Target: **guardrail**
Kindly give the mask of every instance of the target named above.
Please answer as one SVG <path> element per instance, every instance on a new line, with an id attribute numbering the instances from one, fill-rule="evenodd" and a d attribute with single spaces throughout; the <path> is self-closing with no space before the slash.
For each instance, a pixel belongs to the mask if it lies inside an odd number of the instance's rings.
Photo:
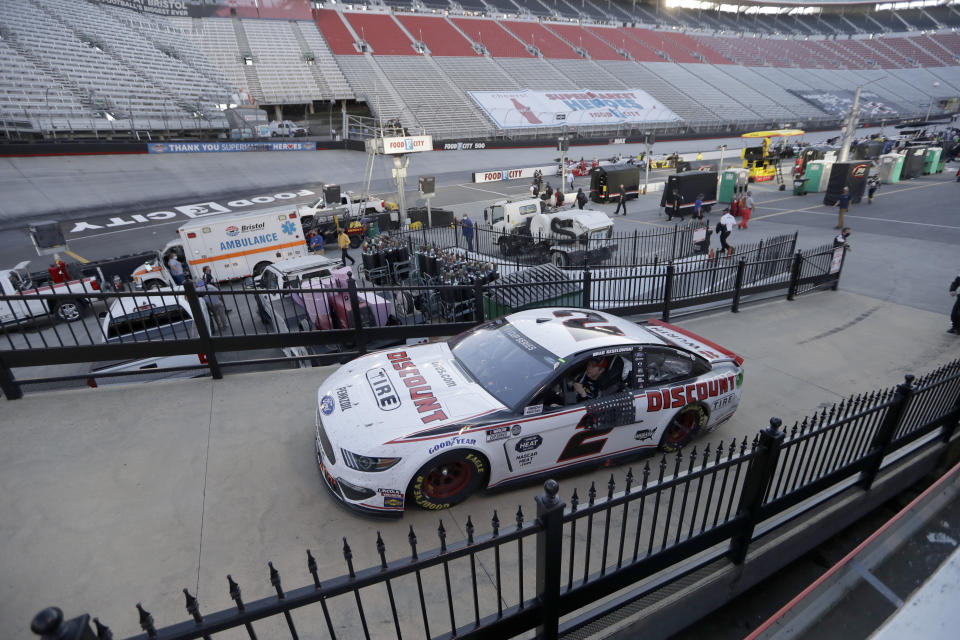
<path id="1" fill-rule="evenodd" d="M 184 588 L 186 609 L 192 619 L 158 629 L 146 607 L 136 604 L 143 633 L 136 640 L 189 640 L 240 627 L 253 639 L 258 629 L 297 638 L 299 631 L 290 612 L 295 612 L 301 628 L 326 629 L 332 639 L 341 628 L 351 637 L 368 637 L 424 635 L 428 638 L 506 638 L 536 630 L 536 638 L 548 639 L 603 623 L 605 617 L 646 598 L 695 571 L 749 566 L 751 549 L 761 538 L 766 545 L 786 531 L 796 532 L 798 520 L 823 509 L 844 490 L 846 517 L 862 514 L 928 472 L 929 455 L 945 451 L 960 421 L 960 359 L 919 378 L 908 375 L 898 387 L 853 396 L 784 430 L 776 417 L 750 442 L 746 438 L 647 460 L 637 475 L 629 468 L 619 491 L 612 473 L 604 497 L 593 483 L 583 498 L 574 489 L 567 505 L 559 497 L 559 483 L 549 479 L 536 499 L 536 517 L 529 522 L 521 507 L 508 525 L 494 511 L 488 533 L 478 534 L 472 518 L 466 518 L 466 540 L 449 544 L 442 520 L 436 531 L 439 548 L 424 552 L 411 524 L 408 540 L 409 553 L 388 563 L 385 542 L 378 532 L 373 542 L 380 560 L 379 566 L 356 571 L 350 541 L 342 539 L 346 574 L 322 581 L 310 550 L 306 550 L 306 567 L 313 584 L 285 592 L 279 570 L 269 563 L 269 579 L 278 594 L 245 604 L 238 584 L 227 574 L 228 589 L 237 608 L 204 615 L 196 598 Z M 97 620 L 92 631 L 88 614 L 64 622 L 61 609 L 50 608 L 37 615 L 30 628 L 40 636 L 65 640 L 112 639 L 111 631 Z M 768 574 L 815 545 L 843 523 L 826 521 L 789 544 L 789 552 L 776 555 Z M 742 571 L 736 589 L 746 589 L 757 580 L 751 571 Z M 689 607 L 672 624 L 676 631 L 692 622 Z M 454 597 L 453 583 L 470 597 Z M 364 613 L 372 609 L 382 613 L 372 620 Z M 425 594 L 424 581 L 437 585 Z"/>
<path id="2" fill-rule="evenodd" d="M 562 272 L 563 278 L 538 282 L 537 286 L 563 288 L 563 299 L 535 296 L 520 307 L 504 306 L 509 293 L 530 287 L 529 283 L 476 279 L 473 283 L 446 284 L 442 278 L 418 277 L 416 271 L 402 285 L 376 286 L 348 279 L 345 287 L 257 289 L 238 282 L 238 288 L 215 291 L 197 290 L 189 280 L 178 290 L 163 289 L 141 292 L 88 291 L 78 300 L 78 294 L 36 294 L 0 295 L 0 308 L 6 307 L 21 324 L 20 330 L 4 324 L 0 338 L 0 387 L 8 399 L 21 398 L 23 385 L 84 380 L 96 387 L 96 381 L 133 375 L 208 374 L 221 379 L 225 367 L 260 366 L 282 362 L 321 365 L 343 362 L 382 345 L 400 343 L 406 339 L 451 336 L 486 320 L 527 307 L 570 306 L 613 312 L 619 315 L 658 314 L 666 321 L 679 309 L 729 304 L 735 313 L 745 298 L 786 290 L 788 299 L 813 288 L 838 285 L 845 250 L 826 246 L 790 255 L 795 239 L 787 236 L 776 242 L 762 243 L 735 257 L 696 256 L 677 261 L 640 266 Z M 121 372 L 53 374 L 15 377 L 14 368 L 125 360 L 196 354 L 196 363 Z M 137 307 L 106 326 L 101 317 L 81 317 L 77 322 L 59 322 L 53 310 L 65 299 L 99 309 L 116 308 L 132 297 Z M 284 356 L 225 360 L 219 356 L 259 349 L 283 349 Z M 19 316 L 17 310 L 30 304 L 44 308 L 33 316 Z"/>

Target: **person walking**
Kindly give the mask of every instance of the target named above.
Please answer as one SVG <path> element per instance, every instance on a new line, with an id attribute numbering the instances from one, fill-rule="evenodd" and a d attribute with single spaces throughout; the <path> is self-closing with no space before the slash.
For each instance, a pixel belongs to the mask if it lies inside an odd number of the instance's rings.
<path id="1" fill-rule="evenodd" d="M 553 195 L 554 191 L 548 180 L 546 184 L 544 191 L 546 201 L 549 202 Z"/>
<path id="2" fill-rule="evenodd" d="M 575 176 L 572 170 L 567 172 L 566 178 L 567 182 L 567 191 L 572 192 L 574 185 L 574 180 Z"/>
<path id="3" fill-rule="evenodd" d="M 951 284 L 949 290 L 950 296 L 954 298 L 954 304 L 951 313 L 951 329 L 948 330 L 948 333 L 956 334 L 960 334 L 960 296 L 958 296 L 958 288 L 960 288 L 960 275 L 958 275 Z"/>
<path id="4" fill-rule="evenodd" d="M 579 188 L 575 199 L 578 209 L 582 210 L 586 204 L 588 199 L 582 188 Z"/>
<path id="5" fill-rule="evenodd" d="M 836 236 L 833 241 L 833 247 L 838 248 L 842 247 L 849 251 L 852 250 L 847 240 L 852 230 L 848 227 L 844 227 L 841 231 L 841 233 Z"/>
<path id="6" fill-rule="evenodd" d="M 218 289 L 211 283 L 201 279 L 197 286 L 198 291 L 207 293 L 202 297 L 206 304 L 217 333 L 222 334 L 228 325 L 225 307 L 221 296 L 217 293 Z"/>
<path id="7" fill-rule="evenodd" d="M 736 220 L 730 212 L 729 208 L 725 208 L 722 216 L 717 226 L 717 230 L 720 234 L 721 251 L 732 256 L 734 248 L 728 244 L 727 240 L 732 233 L 737 224 Z"/>
<path id="8" fill-rule="evenodd" d="M 702 202 L 703 194 L 698 194 L 694 204 L 694 217 L 699 220 L 703 220 L 702 211 Z"/>
<path id="9" fill-rule="evenodd" d="M 868 181 L 868 204 L 872 204 L 872 201 L 876 193 L 880 186 L 880 182 L 879 177 L 875 175 L 870 177 Z"/>
<path id="10" fill-rule="evenodd" d="M 753 200 L 751 191 L 747 191 L 743 206 L 741 212 L 741 217 L 740 226 L 745 230 L 748 226 L 748 222 L 752 214 L 755 205 Z"/>
<path id="11" fill-rule="evenodd" d="M 537 180 L 533 180 L 530 189 L 531 197 L 536 198 L 539 194 L 539 186 Z"/>
<path id="12" fill-rule="evenodd" d="M 461 232 L 465 241 L 466 241 L 469 253 L 474 251 L 473 243 L 474 239 L 474 226 L 472 220 L 465 214 L 462 215 Z"/>
<path id="13" fill-rule="evenodd" d="M 209 265 L 205 265 L 202 270 L 201 278 L 201 282 L 205 284 L 212 284 L 214 279 L 213 278 L 211 268 Z"/>
<path id="14" fill-rule="evenodd" d="M 626 191 L 625 187 L 622 183 L 620 186 L 619 194 L 617 198 L 617 206 L 614 215 L 617 215 L 620 211 L 622 206 L 623 214 L 625 216 L 627 215 L 626 200 Z"/>
<path id="15" fill-rule="evenodd" d="M 682 218 L 680 211 L 680 201 L 681 197 L 678 189 L 674 188 L 671 195 L 672 202 L 668 211 L 668 221 L 672 220 L 674 216 Z"/>
<path id="16" fill-rule="evenodd" d="M 168 269 L 174 281 L 175 285 L 182 285 L 185 278 L 183 265 L 177 258 L 176 254 L 171 254 L 167 262 Z"/>
<path id="17" fill-rule="evenodd" d="M 341 250 L 341 260 L 345 266 L 348 259 L 351 265 L 354 265 L 356 261 L 353 257 L 349 255 L 348 250 L 350 246 L 350 239 L 345 230 L 341 228 L 338 238 L 338 245 Z"/>
<path id="18" fill-rule="evenodd" d="M 839 209 L 838 223 L 835 229 L 843 229 L 844 223 L 844 216 L 849 210 L 851 199 L 849 187 L 844 187 L 842 195 L 839 198 L 836 203 Z"/>

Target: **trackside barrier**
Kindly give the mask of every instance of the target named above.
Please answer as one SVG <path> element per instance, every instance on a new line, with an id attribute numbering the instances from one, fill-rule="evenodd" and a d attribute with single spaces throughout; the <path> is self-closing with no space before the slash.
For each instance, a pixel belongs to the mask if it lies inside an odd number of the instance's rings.
<path id="1" fill-rule="evenodd" d="M 307 586 L 284 591 L 279 570 L 269 563 L 265 575 L 278 594 L 247 603 L 240 598 L 240 586 L 227 574 L 228 590 L 237 607 L 210 614 L 203 613 L 197 598 L 184 589 L 188 620 L 158 629 L 145 604 L 136 604 L 142 634 L 133 640 L 188 640 L 243 626 L 251 639 L 259 633 L 300 637 L 291 612 L 312 637 L 322 628 L 334 639 L 342 628 L 346 637 L 363 637 L 508 638 L 536 630 L 536 637 L 548 640 L 573 632 L 607 627 L 606 617 L 644 599 L 647 607 L 663 606 L 671 628 L 649 629 L 662 638 L 692 623 L 687 600 L 672 604 L 669 598 L 651 606 L 662 589 L 694 571 L 711 570 L 716 577 L 737 566 L 736 589 L 747 589 L 905 488 L 930 471 L 930 458 L 947 452 L 960 417 L 960 359 L 920 377 L 907 376 L 901 385 L 847 398 L 785 429 L 777 417 L 752 440 L 721 442 L 646 459 L 636 475 L 631 467 L 619 485 L 612 474 L 604 492 L 593 483 L 582 498 L 574 488 L 566 502 L 560 499 L 558 482 L 549 479 L 536 499 L 536 517 L 528 521 L 521 506 L 509 523 L 494 512 L 485 534 L 467 517 L 465 541 L 449 542 L 442 520 L 436 530 L 435 548 L 423 552 L 412 524 L 406 541 L 396 541 L 410 550 L 394 561 L 386 561 L 387 544 L 378 533 L 366 541 L 380 558 L 378 566 L 356 571 L 351 543 L 344 538 L 342 551 L 346 574 L 321 580 L 313 554 L 306 550 Z M 65 621 L 61 609 L 49 608 L 36 615 L 31 630 L 45 638 L 84 640 L 113 638 L 111 630 L 87 614 Z M 804 519 L 817 517 L 825 509 L 839 509 L 842 497 L 843 517 L 804 525 Z M 468 585 L 465 595 L 453 596 L 453 584 Z M 424 591 L 425 578 L 443 586 Z M 759 570 L 761 553 L 773 559 Z M 486 563 L 487 573 L 478 575 L 477 563 Z M 724 585 L 726 600 L 736 591 Z M 381 612 L 369 618 L 364 611 Z"/>
<path id="2" fill-rule="evenodd" d="M 263 289 L 246 287 L 244 283 L 212 293 L 196 289 L 188 279 L 181 290 L 85 292 L 86 304 L 94 309 L 106 309 L 120 298 L 146 298 L 144 316 L 135 327 L 125 320 L 105 330 L 100 319 L 92 314 L 75 322 L 59 322 L 52 311 L 65 294 L 0 295 L 0 304 L 15 312 L 17 303 L 40 302 L 49 310 L 37 317 L 16 317 L 24 326 L 0 328 L 0 387 L 8 400 L 22 397 L 22 385 L 55 382 L 87 381 L 92 386 L 110 378 L 178 373 L 219 377 L 230 367 L 257 366 L 281 362 L 324 365 L 344 362 L 369 351 L 410 339 L 451 336 L 482 322 L 523 308 L 569 306 L 606 311 L 620 315 L 657 314 L 667 322 L 676 310 L 730 305 L 736 313 L 745 297 L 756 298 L 787 290 L 788 298 L 824 286 L 836 286 L 843 266 L 831 245 L 793 254 L 795 234 L 766 240 L 731 257 L 694 256 L 676 261 L 632 267 L 617 267 L 562 271 L 563 281 L 536 282 L 541 291 L 566 291 L 562 299 L 534 297 L 516 308 L 507 308 L 497 301 L 527 299 L 531 283 L 508 279 L 450 285 L 433 278 L 410 279 L 399 285 L 376 285 L 347 278 L 346 286 L 317 289 Z M 50 374 L 19 378 L 13 374 L 16 368 L 132 360 L 196 354 L 194 364 L 105 373 Z M 196 322 L 192 329 L 183 318 L 173 321 L 160 333 L 142 330 L 159 322 L 150 310 L 168 308 L 177 296 L 184 297 Z M 222 299 L 225 320 L 214 334 L 210 325 L 216 316 L 202 313 L 212 294 Z M 281 349 L 283 357 L 237 358 L 237 354 L 258 349 Z M 279 298 L 278 306 L 266 308 L 264 298 Z"/>

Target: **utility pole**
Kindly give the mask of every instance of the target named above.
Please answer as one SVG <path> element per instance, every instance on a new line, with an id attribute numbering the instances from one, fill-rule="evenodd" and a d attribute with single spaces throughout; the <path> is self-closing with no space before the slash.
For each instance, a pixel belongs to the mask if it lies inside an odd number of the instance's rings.
<path id="1" fill-rule="evenodd" d="M 857 87 L 852 107 L 843 131 L 841 147 L 838 153 L 838 162 L 847 162 L 849 155 L 849 151 L 859 119 L 859 100 L 862 88 L 862 85 Z"/>
<path id="2" fill-rule="evenodd" d="M 649 132 L 645 132 L 645 148 L 644 165 L 645 173 L 643 194 L 646 195 L 648 190 L 650 161 L 652 157 L 652 149 L 655 142 L 655 134 Z"/>

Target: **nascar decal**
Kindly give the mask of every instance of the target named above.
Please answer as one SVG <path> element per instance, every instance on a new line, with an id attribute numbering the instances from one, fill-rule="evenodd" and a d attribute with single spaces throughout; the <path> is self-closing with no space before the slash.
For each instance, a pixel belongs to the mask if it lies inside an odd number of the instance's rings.
<path id="1" fill-rule="evenodd" d="M 648 406 L 646 411 L 653 412 L 665 409 L 680 408 L 696 400 L 702 400 L 724 394 L 735 389 L 736 385 L 735 375 L 729 375 L 721 378 L 716 378 L 708 381 L 674 387 L 660 391 L 651 391 L 647 393 Z"/>
<path id="2" fill-rule="evenodd" d="M 704 347 L 701 343 L 697 342 L 682 334 L 665 327 L 651 324 L 646 327 L 648 331 L 650 331 L 662 337 L 672 344 L 685 348 L 697 353 L 710 360 L 718 359 L 722 357 L 719 353 Z"/>
<path id="3" fill-rule="evenodd" d="M 446 420 L 447 416 L 432 390 L 405 351 L 401 351 L 386 354 L 388 359 L 392 362 L 394 368 L 409 391 L 410 396 L 421 415 L 421 421 L 425 424 L 438 420 Z"/>

